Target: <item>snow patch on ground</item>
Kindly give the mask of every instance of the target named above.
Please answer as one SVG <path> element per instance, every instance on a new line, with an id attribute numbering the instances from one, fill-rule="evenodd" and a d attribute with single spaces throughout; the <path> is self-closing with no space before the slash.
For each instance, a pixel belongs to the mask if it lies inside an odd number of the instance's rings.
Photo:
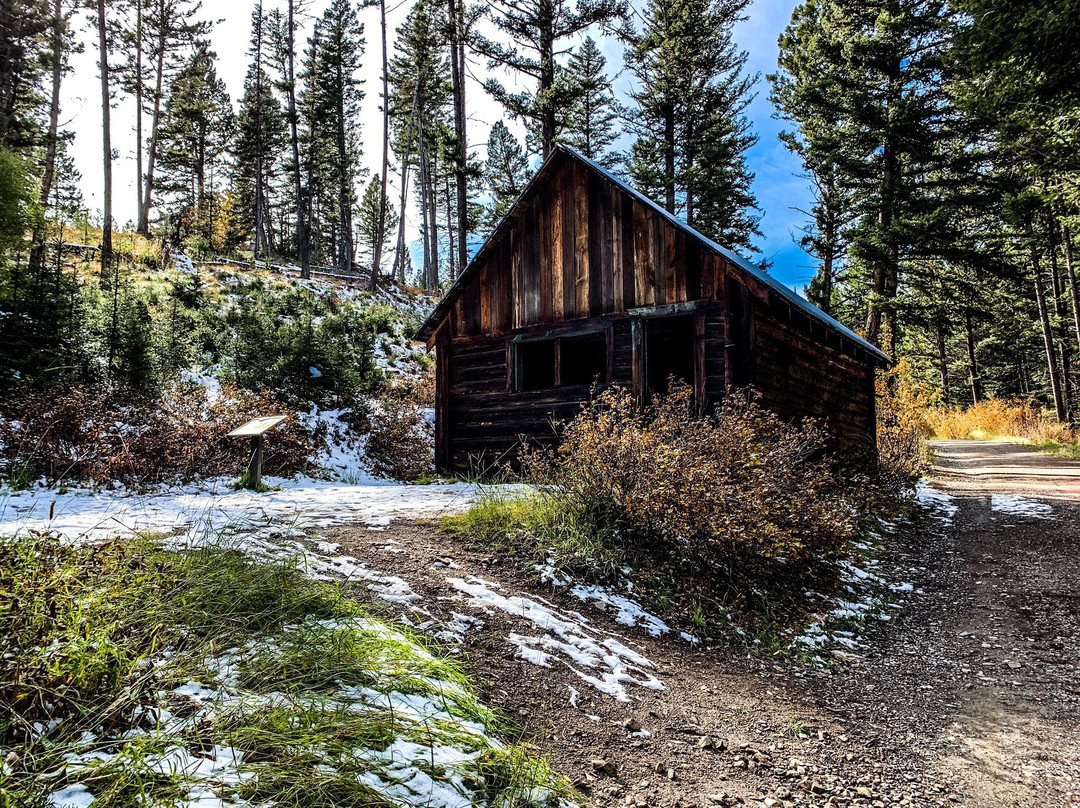
<path id="1" fill-rule="evenodd" d="M 417 519 L 463 512 L 474 502 L 476 487 L 464 483 L 422 486 L 387 483 L 369 479 L 359 486 L 300 478 L 296 479 L 263 478 L 276 489 L 265 493 L 230 489 L 227 480 L 214 480 L 147 494 L 79 489 L 62 492 L 42 487 L 16 492 L 0 488 L 0 535 L 14 535 L 31 530 L 56 532 L 72 541 L 90 541 L 141 533 L 174 534 L 174 542 L 194 544 L 223 535 L 250 534 L 284 526 L 299 529 L 355 524 L 381 526 L 396 518 Z"/>
<path id="2" fill-rule="evenodd" d="M 858 547 L 864 556 L 853 560 L 840 560 L 835 562 L 841 588 L 831 597 L 808 589 L 804 594 L 808 600 L 819 602 L 814 613 L 801 633 L 790 642 L 789 649 L 806 655 L 813 661 L 822 663 L 826 654 L 841 659 L 859 659 L 857 652 L 864 647 L 862 636 L 864 626 L 871 620 L 889 621 L 893 618 L 889 610 L 902 607 L 902 598 L 923 592 L 909 582 L 888 580 L 879 560 L 873 557 L 875 544 L 886 541 L 880 531 Z M 938 503 L 952 508 L 949 518 L 956 512 L 956 506 L 951 505 L 951 497 L 941 494 L 950 501 L 942 500 Z M 881 531 L 887 531 L 891 526 L 882 522 Z M 932 495 L 929 501 L 938 502 Z"/>
<path id="3" fill-rule="evenodd" d="M 1048 504 L 1016 495 L 991 495 L 991 510 L 996 513 L 1040 519 L 1046 519 L 1052 517 L 1053 508 Z"/>
<path id="4" fill-rule="evenodd" d="M 83 784 L 73 784 L 54 792 L 48 797 L 47 802 L 52 808 L 88 808 L 94 802 L 95 798 Z"/>
<path id="5" fill-rule="evenodd" d="M 933 488 L 923 482 L 918 485 L 916 492 L 916 498 L 919 504 L 943 521 L 945 525 L 951 525 L 952 521 L 959 509 L 955 502 L 955 498 L 950 495 Z"/>
<path id="6" fill-rule="evenodd" d="M 612 615 L 616 623 L 630 627 L 642 627 L 652 636 L 660 636 L 669 632 L 670 628 L 663 620 L 645 611 L 639 603 L 627 596 L 615 592 L 609 588 L 597 585 L 589 585 L 576 583 L 565 574 L 556 569 L 550 560 L 545 564 L 538 564 L 533 567 L 540 573 L 541 581 L 557 587 L 568 587 L 569 594 L 582 601 L 590 604 L 599 610 Z M 632 591 L 632 585 L 628 581 L 624 583 L 628 591 Z"/>
<path id="7" fill-rule="evenodd" d="M 474 576 L 463 578 L 447 578 L 448 583 L 461 592 L 469 606 L 490 613 L 493 609 L 517 617 L 539 630 L 539 634 L 510 634 L 508 641 L 517 647 L 520 658 L 539 667 L 550 667 L 556 663 L 563 664 L 595 689 L 620 701 L 630 701 L 628 686 L 642 687 L 653 690 L 665 690 L 663 683 L 648 671 L 656 668 L 652 661 L 629 647 L 615 635 L 593 626 L 580 614 L 563 612 L 542 599 L 503 594 L 499 584 Z"/>

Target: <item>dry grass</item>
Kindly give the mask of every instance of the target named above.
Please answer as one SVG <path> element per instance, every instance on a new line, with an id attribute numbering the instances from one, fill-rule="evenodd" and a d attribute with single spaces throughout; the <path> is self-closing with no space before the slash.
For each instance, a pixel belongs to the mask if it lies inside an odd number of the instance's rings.
<path id="1" fill-rule="evenodd" d="M 1076 444 L 1080 436 L 1071 426 L 1059 422 L 1053 414 L 1028 402 L 991 398 L 965 408 L 953 408 L 937 407 L 927 410 L 925 414 L 929 435 L 937 439 L 975 439 L 979 440 L 1016 439 L 1037 444 Z"/>

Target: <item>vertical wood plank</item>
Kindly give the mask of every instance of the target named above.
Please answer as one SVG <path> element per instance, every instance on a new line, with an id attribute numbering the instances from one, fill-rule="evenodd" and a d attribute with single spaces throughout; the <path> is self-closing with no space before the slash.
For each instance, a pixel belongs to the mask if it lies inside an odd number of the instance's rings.
<path id="1" fill-rule="evenodd" d="M 525 324 L 541 323 L 541 282 L 540 261 L 538 245 L 539 238 L 539 205 L 537 200 L 526 209 L 520 223 L 522 234 L 522 263 L 524 271 L 525 293 Z"/>
<path id="2" fill-rule="evenodd" d="M 645 324 L 641 317 L 631 317 L 632 372 L 632 396 L 639 409 L 644 409 L 646 404 L 645 397 L 646 390 L 645 373 Z"/>
<path id="3" fill-rule="evenodd" d="M 490 279 L 490 262 L 486 262 L 481 268 L 479 275 L 480 297 L 480 329 L 482 333 L 490 333 L 492 330 L 491 308 L 492 298 L 492 291 Z"/>
<path id="4" fill-rule="evenodd" d="M 664 302 L 671 304 L 678 301 L 678 289 L 676 276 L 675 253 L 675 247 L 676 235 L 675 228 L 666 224 L 664 228 L 663 251 L 664 260 L 665 292 Z"/>
<path id="5" fill-rule="evenodd" d="M 666 231 L 670 229 L 656 213 L 650 213 L 651 225 L 650 229 L 652 273 L 654 293 L 653 305 L 662 305 L 668 302 L 665 241 Z"/>
<path id="6" fill-rule="evenodd" d="M 651 259 L 650 222 L 642 205 L 636 201 L 632 203 L 633 213 L 635 279 L 634 281 L 636 306 L 650 305 L 653 300 L 652 296 Z"/>
<path id="7" fill-rule="evenodd" d="M 540 321 L 546 323 L 553 322 L 553 282 L 551 264 L 551 222 L 552 214 L 550 202 L 550 196 L 537 204 L 536 233 L 537 256 L 539 267 Z"/>
<path id="8" fill-rule="evenodd" d="M 588 178 L 589 172 L 575 161 L 574 166 L 574 179 L 576 246 L 576 317 L 584 317 L 589 315 L 589 278 L 590 274 L 589 255 L 589 244 L 590 238 Z"/>
<path id="9" fill-rule="evenodd" d="M 706 314 L 705 310 L 699 310 L 694 313 L 695 342 L 694 347 L 694 386 L 695 408 L 699 416 L 705 414 L 707 404 L 706 381 L 706 331 L 705 327 Z"/>
<path id="10" fill-rule="evenodd" d="M 633 201 L 629 194 L 622 192 L 620 196 L 620 256 L 621 260 L 620 281 L 623 291 L 622 307 L 618 311 L 623 312 L 636 306 L 636 278 L 633 206 Z"/>
<path id="11" fill-rule="evenodd" d="M 518 226 L 511 228 L 509 236 L 510 250 L 510 274 L 511 282 L 510 295 L 511 315 L 510 320 L 513 329 L 520 328 L 524 321 L 524 285 L 521 254 L 520 231 Z"/>
<path id="12" fill-rule="evenodd" d="M 555 321 L 565 320 L 565 301 L 563 239 L 563 197 L 562 188 L 566 171 L 566 163 L 564 162 L 562 169 L 553 175 L 549 198 L 551 206 L 550 261 L 552 308 L 552 316 Z"/>
<path id="13" fill-rule="evenodd" d="M 600 227 L 599 249 L 600 253 L 600 306 L 597 313 L 611 313 L 615 308 L 615 286 L 613 240 L 613 196 L 614 186 L 598 177 L 598 191 L 597 198 Z"/>
<path id="14" fill-rule="evenodd" d="M 577 229 L 576 186 L 574 179 L 574 163 L 568 163 L 564 169 L 561 192 L 562 200 L 561 209 L 562 213 L 563 243 L 562 251 L 563 261 L 563 276 L 564 318 L 568 320 L 577 318 L 577 279 L 576 238 Z"/>
<path id="15" fill-rule="evenodd" d="M 588 192 L 587 207 L 588 233 L 588 316 L 598 316 L 604 311 L 604 223 L 602 198 L 607 190 L 606 183 L 593 171 L 584 168 L 587 172 L 587 188 Z"/>
<path id="16" fill-rule="evenodd" d="M 606 358 L 605 375 L 603 380 L 605 384 L 610 384 L 614 379 L 614 331 L 613 327 L 609 326 L 604 331 L 606 346 Z"/>

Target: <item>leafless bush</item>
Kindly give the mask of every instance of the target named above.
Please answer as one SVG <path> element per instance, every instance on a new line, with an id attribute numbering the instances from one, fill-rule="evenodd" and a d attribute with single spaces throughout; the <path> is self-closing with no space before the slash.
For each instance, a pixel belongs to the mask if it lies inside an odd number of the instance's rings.
<path id="1" fill-rule="evenodd" d="M 825 434 L 814 421 L 793 427 L 746 397 L 730 396 L 713 416 L 704 419 L 694 416 L 690 387 L 674 383 L 670 395 L 656 399 L 649 410 L 639 414 L 629 393 L 619 388 L 604 390 L 566 428 L 559 448 L 536 451 L 526 457 L 525 471 L 533 480 L 563 496 L 593 524 L 614 525 L 618 534 L 667 551 L 676 557 L 726 567 L 743 562 L 796 562 L 841 554 L 855 533 L 855 510 L 845 498 L 831 463 L 824 452 Z"/>
<path id="2" fill-rule="evenodd" d="M 242 469 L 249 449 L 246 442 L 225 437 L 230 430 L 257 416 L 285 412 L 274 395 L 224 387 L 215 397 L 199 386 L 176 387 L 160 398 L 138 404 L 118 403 L 103 389 L 76 387 L 37 389 L 28 386 L 9 398 L 0 423 L 0 474 L 15 482 L 45 477 L 51 481 L 69 480 L 103 484 L 115 481 L 130 485 L 185 481 L 198 477 L 236 474 Z M 267 440 L 263 466 L 268 475 L 289 475 L 308 469 L 323 436 L 309 433 L 296 418 L 290 418 Z"/>
<path id="3" fill-rule="evenodd" d="M 367 444 L 367 453 L 376 474 L 398 480 L 413 481 L 432 474 L 434 462 L 432 426 L 427 416 L 429 410 L 421 405 L 415 390 L 409 392 L 393 391 L 381 398 L 377 412 L 372 415 L 371 426 Z"/>

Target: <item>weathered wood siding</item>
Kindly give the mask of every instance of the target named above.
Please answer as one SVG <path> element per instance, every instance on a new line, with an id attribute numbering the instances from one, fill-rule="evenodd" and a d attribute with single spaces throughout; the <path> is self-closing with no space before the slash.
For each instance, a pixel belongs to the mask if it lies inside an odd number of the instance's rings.
<path id="1" fill-rule="evenodd" d="M 808 416 L 826 420 L 842 449 L 873 446 L 875 423 L 873 380 L 878 360 L 840 331 L 803 312 L 778 291 L 583 162 L 558 150 L 542 169 L 526 199 L 521 200 L 473 262 L 458 296 L 448 299 L 440 325 L 431 338 L 437 350 L 436 461 L 440 467 L 460 471 L 487 471 L 515 459 L 521 443 L 549 443 L 556 438 L 556 424 L 573 418 L 589 398 L 589 385 L 561 386 L 528 392 L 517 391 L 511 367 L 514 340 L 548 338 L 601 329 L 607 336 L 607 381 L 628 386 L 644 401 L 646 389 L 641 373 L 647 332 L 671 306 L 682 317 L 693 317 L 694 389 L 702 412 L 711 409 L 730 389 L 751 386 L 759 392 L 763 404 L 793 422 Z"/>
<path id="2" fill-rule="evenodd" d="M 586 385 L 527 392 L 512 391 L 509 369 L 510 353 L 507 336 L 483 336 L 454 339 L 448 389 L 448 443 L 446 448 L 447 466 L 459 472 L 487 471 L 514 459 L 522 441 L 531 445 L 551 443 L 556 438 L 555 423 L 571 420 L 588 400 L 590 388 Z M 629 317 L 605 320 L 597 325 L 611 330 L 613 360 L 611 369 L 613 382 L 629 384 L 631 374 Z"/>
<path id="3" fill-rule="evenodd" d="M 753 373 L 752 386 L 760 395 L 762 404 L 786 419 L 796 421 L 809 417 L 824 421 L 835 438 L 835 446 L 847 450 L 873 449 L 876 429 L 876 414 L 874 384 L 875 363 L 839 335 L 807 317 L 786 307 L 774 305 L 757 307 L 754 314 Z"/>
<path id="4" fill-rule="evenodd" d="M 540 189 L 505 223 L 506 231 L 480 257 L 477 278 L 456 301 L 453 337 L 512 333 L 534 325 L 546 325 L 624 313 L 635 308 L 697 300 L 721 301 L 725 278 L 736 271 L 724 257 L 702 248 L 698 241 L 582 163 L 556 155 L 560 162 L 547 170 Z"/>

